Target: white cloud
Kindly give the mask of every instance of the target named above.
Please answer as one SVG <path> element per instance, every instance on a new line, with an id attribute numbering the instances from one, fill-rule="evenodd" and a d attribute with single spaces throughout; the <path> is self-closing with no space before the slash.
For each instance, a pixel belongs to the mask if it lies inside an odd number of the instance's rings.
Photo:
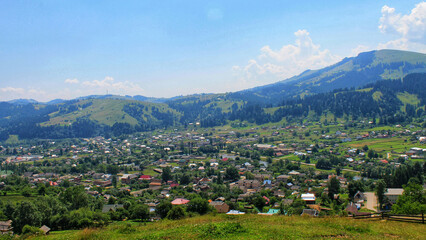
<path id="1" fill-rule="evenodd" d="M 144 93 L 144 89 L 139 86 L 138 84 L 128 81 L 120 82 L 116 82 L 113 77 L 107 76 L 102 80 L 84 81 L 81 85 L 85 87 L 90 87 L 91 89 L 89 90 L 96 92 L 96 94 L 104 94 L 106 90 L 107 91 L 114 94 L 118 94 L 131 95 L 142 94 L 143 91 Z"/>
<path id="2" fill-rule="evenodd" d="M 45 91 L 38 89 L 29 89 L 27 92 L 33 96 L 36 95 L 45 95 L 46 93 Z"/>
<path id="3" fill-rule="evenodd" d="M 39 99 L 45 96 L 46 92 L 39 89 L 29 88 L 23 88 L 7 87 L 3 87 L 5 88 L 0 88 L 0 92 L 2 93 L 0 97 L 0 101 L 3 101 L 17 99 L 21 98 L 28 99 L 32 98 Z"/>
<path id="4" fill-rule="evenodd" d="M 78 84 L 79 82 L 79 80 L 75 78 L 73 79 L 67 79 L 66 78 L 65 83 L 74 84 Z"/>
<path id="5" fill-rule="evenodd" d="M 112 77 L 107 76 L 102 80 L 98 81 L 100 80 L 87 81 L 83 82 L 82 85 L 92 87 L 111 87 L 114 80 Z"/>
<path id="6" fill-rule="evenodd" d="M 329 65 L 339 61 L 341 57 L 331 54 L 328 49 L 321 49 L 320 45 L 314 43 L 311 38 L 309 32 L 306 30 L 299 30 L 293 34 L 296 38 L 295 43 L 286 45 L 277 50 L 273 50 L 270 46 L 265 46 L 260 49 L 261 53 L 257 58 L 249 60 L 247 65 L 243 66 L 233 66 L 232 69 L 235 72 L 238 79 L 238 84 L 240 89 L 274 82 L 288 78 L 300 73 L 308 69 L 318 69 Z"/>
<path id="7" fill-rule="evenodd" d="M 21 88 L 7 87 L 3 88 L 0 88 L 0 91 L 4 93 L 17 94 L 23 94 L 25 93 L 25 89 Z"/>
<path id="8" fill-rule="evenodd" d="M 144 94 L 144 89 L 134 82 L 126 81 L 115 81 L 114 78 L 108 76 L 101 80 L 86 81 L 82 82 L 75 79 L 67 79 L 63 82 L 70 84 L 70 87 L 60 88 L 60 90 L 51 91 L 28 87 L 29 88 L 22 88 L 8 87 L 0 88 L 0 101 L 22 98 L 32 98 L 41 101 L 47 101 L 58 98 L 65 99 L 72 99 L 78 97 L 92 95 L 101 95 L 107 93 L 119 95 L 135 95 Z"/>
<path id="9" fill-rule="evenodd" d="M 368 46 L 362 45 L 358 45 L 358 46 L 351 50 L 351 56 L 357 56 L 359 53 L 374 50 Z"/>
<path id="10" fill-rule="evenodd" d="M 402 15 L 400 13 L 396 13 L 396 9 L 388 6 L 387 5 L 383 6 L 381 11 L 382 15 L 380 22 L 379 28 L 382 33 L 395 35 L 400 38 L 385 43 L 379 44 L 379 48 L 389 48 L 426 52 L 426 2 L 420 2 L 411 10 L 410 14 Z"/>

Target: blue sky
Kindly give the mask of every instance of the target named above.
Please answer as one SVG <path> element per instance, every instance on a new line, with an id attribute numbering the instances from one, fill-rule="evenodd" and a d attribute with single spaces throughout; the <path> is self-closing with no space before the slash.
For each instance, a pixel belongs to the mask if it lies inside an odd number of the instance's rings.
<path id="1" fill-rule="evenodd" d="M 202 1 L 70 1 L 2 0 L 0 6 L 0 101 L 21 98 L 32 98 L 43 102 L 57 98 L 68 99 L 93 94 L 143 95 L 153 97 L 168 97 L 196 93 L 229 92 L 271 83 L 288 78 L 307 69 L 317 69 L 329 65 L 349 56 L 354 56 L 360 52 L 376 49 L 387 48 L 426 52 L 426 3 L 421 1 L 302 1 Z"/>

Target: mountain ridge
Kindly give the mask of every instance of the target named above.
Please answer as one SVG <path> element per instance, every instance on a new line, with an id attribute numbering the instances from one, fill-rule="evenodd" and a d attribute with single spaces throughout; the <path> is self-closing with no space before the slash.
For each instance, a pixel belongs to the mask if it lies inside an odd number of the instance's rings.
<path id="1" fill-rule="evenodd" d="M 400 79 L 408 74 L 418 72 L 426 72 L 426 54 L 396 50 L 375 50 L 373 51 L 360 53 L 355 57 L 345 58 L 339 62 L 321 69 L 315 70 L 307 70 L 298 75 L 292 77 L 278 82 L 233 93 L 236 98 L 248 98 L 258 102 L 267 103 L 270 101 L 275 102 L 308 94 L 312 94 L 325 92 L 340 88 L 344 88 L 359 87 L 379 80 L 390 79 Z"/>
<path id="2" fill-rule="evenodd" d="M 137 95 L 132 96 L 128 95 L 123 96 L 110 94 L 106 95 L 93 95 L 83 96 L 68 100 L 60 99 L 56 99 L 46 102 L 41 102 L 31 99 L 17 99 L 6 102 L 17 104 L 37 103 L 44 104 L 54 104 L 83 99 L 120 99 L 135 100 L 156 103 L 165 103 L 171 101 L 198 96 L 220 94 L 227 94 L 234 98 L 241 100 L 251 99 L 255 102 L 266 103 L 280 101 L 290 98 L 296 97 L 301 94 L 308 94 L 326 92 L 338 88 L 342 88 L 359 87 L 372 82 L 385 79 L 400 79 L 410 73 L 422 72 L 426 72 L 426 54 L 407 51 L 385 49 L 366 52 L 362 52 L 355 57 L 347 57 L 336 63 L 320 69 L 314 70 L 306 70 L 300 74 L 274 83 L 229 93 L 212 93 L 192 94 L 184 96 L 181 95 L 168 98 L 160 98 Z M 344 79 L 356 79 L 359 81 L 344 81 Z M 378 68 L 375 72 L 370 69 L 373 67 Z M 355 65 L 360 67 L 354 71 Z M 368 71 L 364 73 L 363 69 Z"/>
<path id="3" fill-rule="evenodd" d="M 197 123 L 203 127 L 215 127 L 235 122 L 261 124 L 271 122 L 307 120 L 317 121 L 319 116 L 328 112 L 338 117 L 369 118 L 379 118 L 391 123 L 400 122 L 407 118 L 419 118 L 425 114 L 426 92 L 422 91 L 426 82 L 426 55 L 399 51 L 371 51 L 342 61 L 326 68 L 318 70 L 308 70 L 286 82 L 282 82 L 233 93 L 211 94 L 196 94 L 165 99 L 158 99 L 141 96 L 93 95 L 66 101 L 60 99 L 52 100 L 50 104 L 36 103 L 20 104 L 16 103 L 0 102 L 0 141 L 7 139 L 9 135 L 18 135 L 22 138 L 51 138 L 84 137 L 96 135 L 114 135 L 172 127 L 187 127 Z M 425 72 L 425 73 L 410 73 L 402 79 L 397 77 L 392 81 L 387 77 L 405 73 L 406 72 Z M 357 91 L 360 87 L 378 89 L 371 92 L 364 89 Z M 388 55 L 392 60 L 385 59 Z M 24 99 L 17 102 L 25 103 Z"/>

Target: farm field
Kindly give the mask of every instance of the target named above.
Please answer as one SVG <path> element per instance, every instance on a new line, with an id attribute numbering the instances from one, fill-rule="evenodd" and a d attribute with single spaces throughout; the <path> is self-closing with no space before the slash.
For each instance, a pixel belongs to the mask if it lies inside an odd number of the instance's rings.
<path id="1" fill-rule="evenodd" d="M 351 142 L 346 143 L 342 144 L 353 148 L 361 148 L 366 145 L 371 149 L 373 149 L 379 152 L 392 151 L 394 151 L 398 153 L 403 153 L 413 147 L 418 147 L 418 144 L 414 144 L 408 141 L 406 142 L 405 143 L 404 138 L 378 138 L 374 139 L 368 139 L 359 141 Z"/>

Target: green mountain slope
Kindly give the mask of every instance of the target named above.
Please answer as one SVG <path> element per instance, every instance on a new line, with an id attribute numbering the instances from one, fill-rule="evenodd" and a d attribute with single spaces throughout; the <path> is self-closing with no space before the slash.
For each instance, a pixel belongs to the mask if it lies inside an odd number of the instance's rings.
<path id="1" fill-rule="evenodd" d="M 276 107 L 271 107 L 263 108 L 258 105 L 247 104 L 242 108 L 232 113 L 229 119 L 232 120 L 248 121 L 260 124 L 271 122 L 279 122 L 284 118 L 288 121 L 318 121 L 324 115 L 330 113 L 339 118 L 345 117 L 355 119 L 366 119 L 380 118 L 380 124 L 390 124 L 406 122 L 410 122 L 410 119 L 417 118 L 421 119 L 425 115 L 426 95 L 426 73 L 414 73 L 407 75 L 403 80 L 382 80 L 365 86 L 365 88 L 356 90 L 348 89 L 337 89 L 331 92 L 323 93 L 307 96 L 302 99 L 291 99 L 278 103 Z"/>
<path id="2" fill-rule="evenodd" d="M 234 93 L 216 94 L 199 94 L 169 99 L 163 103 L 146 102 L 135 100 L 136 97 L 148 102 L 144 96 L 117 96 L 109 95 L 88 97 L 52 104 L 31 103 L 23 104 L 0 102 L 0 141 L 7 139 L 11 135 L 17 135 L 21 138 L 51 138 L 88 137 L 98 135 L 118 135 L 140 131 L 145 131 L 161 128 L 185 126 L 198 122 L 204 127 L 213 127 L 227 124 L 233 121 L 245 121 L 258 124 L 281 121 L 283 119 L 294 121 L 310 118 L 314 121 L 324 114 L 331 113 L 336 117 L 350 116 L 358 118 L 379 118 L 386 123 L 395 123 L 425 116 L 425 90 L 426 72 L 426 54 L 389 50 L 380 50 L 361 54 L 353 58 L 347 58 L 336 64 L 323 69 L 313 71 L 309 70 L 288 80 L 265 86 Z M 402 82 L 401 77 L 410 72 L 419 72 L 407 75 Z M 388 79 L 398 79 L 393 82 Z"/>
<path id="3" fill-rule="evenodd" d="M 19 105 L 8 103 L 0 103 L 0 140 L 5 140 L 11 135 L 17 135 L 21 138 L 58 138 L 87 137 L 99 135 L 113 135 L 117 136 L 138 131 L 144 131 L 173 126 L 178 125 L 181 114 L 167 105 L 162 103 L 150 103 L 131 100 L 109 99 L 86 99 L 84 100 L 75 100 L 53 105 L 33 104 Z"/>
<path id="4" fill-rule="evenodd" d="M 177 116 L 177 112 L 170 108 L 165 104 L 161 104 L 127 100 L 111 99 L 89 99 L 80 101 L 69 104 L 58 104 L 58 110 L 49 114 L 50 118 L 48 121 L 41 123 L 42 126 L 57 125 L 69 125 L 76 121 L 77 119 L 84 118 L 88 119 L 102 125 L 112 126 L 116 123 L 126 123 L 133 126 L 149 120 L 154 121 L 159 121 L 156 117 L 152 115 L 154 111 L 161 113 L 170 113 Z M 126 109 L 130 107 L 143 109 L 143 112 L 140 116 L 133 114 Z"/>
<path id="5" fill-rule="evenodd" d="M 283 81 L 268 85 L 246 90 L 231 94 L 235 98 L 250 100 L 254 102 L 272 103 L 286 99 L 331 91 L 335 89 L 344 88 L 360 87 L 366 84 L 380 80 L 391 79 L 400 79 L 409 73 L 426 72 L 426 54 L 395 50 L 380 50 L 370 52 L 360 53 L 357 57 L 347 58 L 331 66 L 317 70 L 308 70 L 299 75 Z"/>

